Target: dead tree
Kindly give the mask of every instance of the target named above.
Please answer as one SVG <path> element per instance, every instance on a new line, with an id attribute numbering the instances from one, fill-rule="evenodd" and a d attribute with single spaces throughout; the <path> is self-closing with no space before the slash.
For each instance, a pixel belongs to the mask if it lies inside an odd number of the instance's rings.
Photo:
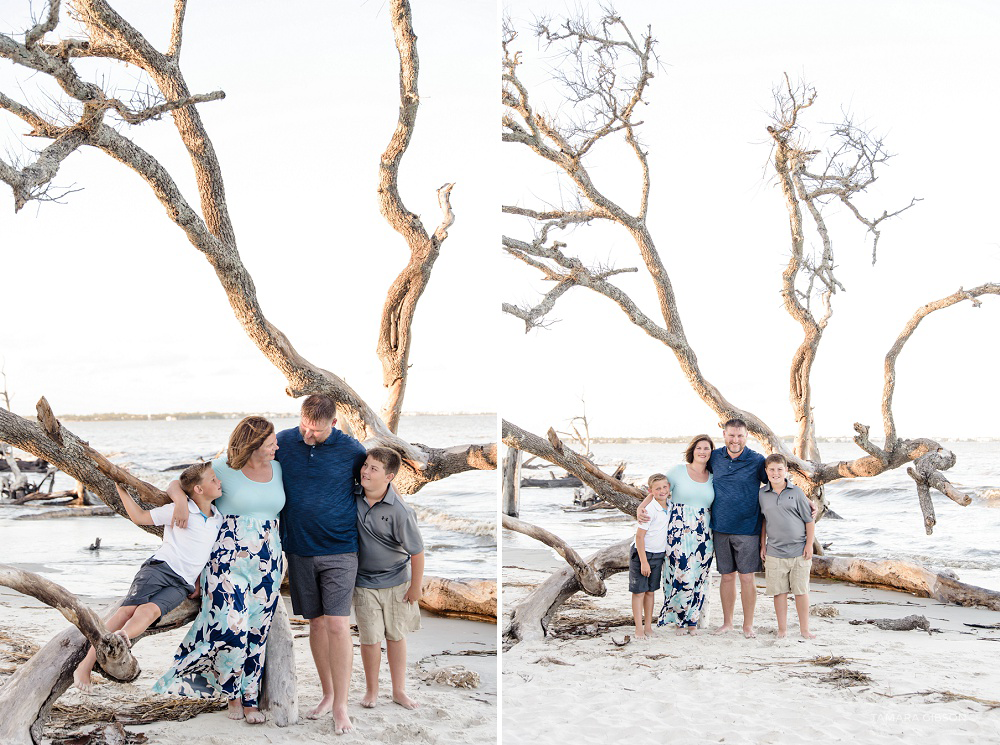
<path id="1" fill-rule="evenodd" d="M 404 458 L 397 488 L 410 495 L 425 484 L 467 470 L 496 468 L 496 444 L 437 448 L 403 441 L 343 379 L 302 357 L 278 328 L 268 321 L 257 298 L 253 280 L 240 259 L 235 232 L 227 207 L 221 165 L 196 105 L 225 98 L 222 91 L 192 95 L 180 67 L 186 0 L 175 0 L 174 15 L 167 51 L 158 50 L 105 0 L 75 0 L 72 13 L 87 33 L 84 39 L 69 35 L 58 39 L 61 1 L 52 0 L 41 19 L 24 33 L 23 41 L 0 33 L 0 57 L 52 80 L 67 99 L 66 112 L 76 110 L 74 121 L 63 123 L 63 116 L 47 116 L 0 92 L 0 106 L 31 127 L 28 135 L 50 141 L 31 163 L 18 167 L 0 159 L 0 179 L 12 188 L 16 211 L 29 202 L 57 198 L 52 185 L 62 162 L 79 148 L 91 146 L 135 171 L 147 183 L 169 216 L 213 267 L 238 321 L 260 350 L 287 378 L 287 394 L 296 398 L 312 393 L 326 394 L 337 402 L 341 416 L 358 439 L 391 447 Z M 395 187 L 395 175 L 409 139 L 417 104 L 415 39 L 407 1 L 398 0 L 390 13 L 401 61 L 401 120 L 382 162 L 383 209 L 392 224 L 416 245 L 423 229 L 403 207 Z M 394 284 L 386 304 L 396 318 L 387 334 L 392 369 L 401 371 L 401 383 L 390 386 L 391 409 L 398 409 L 405 383 L 405 362 L 413 310 L 433 263 L 414 248 L 410 266 Z M 201 209 L 187 199 L 177 181 L 155 156 L 118 131 L 115 120 L 135 126 L 169 113 L 191 161 Z M 134 108 L 85 78 L 76 67 L 86 57 L 120 62 L 138 69 L 156 90 L 143 108 Z M 448 188 L 438 192 L 445 217 L 430 242 L 439 247 L 453 218 L 448 201 Z"/>
<path id="2" fill-rule="evenodd" d="M 874 235 L 873 260 L 882 223 L 916 203 L 873 219 L 864 216 L 852 201 L 874 183 L 877 168 L 889 158 L 883 143 L 847 120 L 837 128 L 829 151 L 810 148 L 800 119 L 817 95 L 812 88 L 785 83 L 776 93 L 776 108 L 768 132 L 774 146 L 772 165 L 787 202 L 791 234 L 790 258 L 781 279 L 785 310 L 803 327 L 803 339 L 790 365 L 790 398 L 799 428 L 790 451 L 763 418 L 731 401 L 710 381 L 685 333 L 671 281 L 647 224 L 650 195 L 650 169 L 635 110 L 646 99 L 656 64 L 652 31 L 637 35 L 613 12 L 594 24 L 575 17 L 558 26 L 540 21 L 534 32 L 558 57 L 556 74 L 572 114 L 556 116 L 541 112 L 519 73 L 521 56 L 514 46 L 518 34 L 506 27 L 503 44 L 502 141 L 525 149 L 559 169 L 576 193 L 573 207 L 503 206 L 505 214 L 527 218 L 534 227 L 533 238 L 502 237 L 505 252 L 539 272 L 555 286 L 533 307 L 505 303 L 502 310 L 524 321 L 527 330 L 543 325 L 560 297 L 575 286 L 585 288 L 614 302 L 634 325 L 673 353 L 693 390 L 721 421 L 739 416 L 767 452 L 780 452 L 788 458 L 796 483 L 824 509 L 823 486 L 840 478 L 874 476 L 912 462 L 919 492 L 934 486 L 961 505 L 971 500 L 950 485 L 941 472 L 955 462 L 952 452 L 925 437 L 901 438 L 894 427 L 892 404 L 896 359 L 917 325 L 928 313 L 968 300 L 978 306 L 983 295 L 1000 294 L 1000 284 L 989 283 L 955 293 L 919 308 L 886 357 L 882 413 L 886 442 L 880 447 L 869 439 L 869 426 L 857 422 L 855 441 L 864 454 L 851 461 L 822 462 L 816 442 L 810 377 L 817 349 L 833 311 L 832 297 L 842 286 L 836 277 L 833 242 L 821 208 L 831 199 L 843 204 Z M 639 268 L 588 267 L 557 236 L 565 230 L 600 221 L 614 224 L 629 233 L 657 299 L 656 311 L 649 314 L 611 279 Z M 599 143 L 610 142 L 620 137 L 634 157 L 639 173 L 639 202 L 630 209 L 608 197 L 588 168 L 588 156 Z M 818 257 L 805 254 L 806 212 L 823 246 Z M 920 498 L 928 533 L 934 522 L 930 499 Z"/>
<path id="3" fill-rule="evenodd" d="M 443 218 L 433 236 L 427 236 L 418 219 L 403 206 L 396 187 L 397 172 L 412 133 L 417 107 L 417 57 L 409 3 L 404 0 L 393 0 L 390 16 L 400 58 L 400 122 L 382 160 L 381 205 L 387 220 L 406 237 L 411 249 L 411 262 L 390 289 L 385 310 L 391 317 L 379 346 L 390 390 L 385 422 L 344 380 L 301 356 L 288 339 L 263 313 L 252 278 L 242 261 L 227 204 L 221 165 L 197 105 L 224 99 L 224 92 L 191 93 L 180 65 L 187 0 L 175 0 L 166 51 L 161 51 L 105 0 L 74 0 L 65 14 L 60 0 L 52 0 L 22 34 L 0 33 L 0 57 L 57 87 L 60 97 L 54 113 L 41 111 L 0 91 L 0 107 L 28 127 L 26 134 L 47 143 L 26 163 L 0 159 L 0 180 L 12 188 L 15 212 L 32 201 L 57 201 L 68 194 L 53 185 L 63 161 L 85 146 L 101 152 L 139 174 L 188 241 L 203 254 L 215 272 L 238 321 L 263 354 L 287 378 L 287 394 L 296 398 L 315 392 L 335 399 L 341 418 L 358 439 L 391 447 L 401 454 L 404 465 L 395 482 L 402 494 L 416 493 L 424 484 L 472 469 L 496 469 L 496 443 L 437 448 L 404 440 L 394 432 L 404 390 L 413 313 L 438 251 L 454 218 L 449 204 L 450 184 L 438 191 Z M 118 513 L 124 515 L 112 481 L 131 487 L 144 505 L 164 504 L 160 491 L 117 469 L 60 425 L 42 399 L 37 425 L 0 408 L 0 439 L 49 461 L 87 486 Z M 36 688 L 47 696 L 39 707 L 10 724 L 24 743 L 36 738 L 52 701 L 65 689 L 63 677 L 46 677 L 51 669 L 72 670 L 81 655 L 82 641 L 73 646 L 60 637 L 38 653 L 48 661 L 42 666 L 27 666 L 3 688 L 5 697 Z M 198 194 L 192 201 L 158 158 L 122 132 L 170 114 L 182 145 L 189 156 Z M 96 84 L 80 69 L 94 59 L 124 64 L 135 76 L 149 80 L 150 92 L 125 102 L 109 89 Z M 295 720 L 294 700 L 286 687 L 268 698 L 285 713 L 274 718 L 284 724 Z M 294 680 L 294 670 L 272 669 L 266 680 Z M 286 629 L 272 629 L 272 641 Z M 195 613 L 189 612 L 179 623 L 188 623 Z M 67 14 L 77 26 L 66 28 Z"/>
<path id="4" fill-rule="evenodd" d="M 504 303 L 503 311 L 524 321 L 526 331 L 551 326 L 553 309 L 561 297 L 578 286 L 612 301 L 638 329 L 672 352 L 692 389 L 722 422 L 739 416 L 768 453 L 779 452 L 787 456 L 796 483 L 825 510 L 824 485 L 842 478 L 869 477 L 910 464 L 928 534 L 935 520 L 928 490 L 934 487 L 962 506 L 972 500 L 949 483 L 942 472 L 954 464 L 956 456 L 929 437 L 901 438 L 896 430 L 892 409 L 896 362 L 906 342 L 926 315 L 967 300 L 978 308 L 982 296 L 1000 294 L 1000 283 L 988 283 L 949 295 L 918 308 L 886 355 L 882 415 L 885 439 L 881 447 L 870 440 L 868 425 L 856 422 L 854 440 L 863 453 L 849 461 L 823 462 L 816 443 L 811 376 L 817 350 L 833 312 L 833 295 L 843 287 L 836 275 L 834 244 L 822 208 L 832 200 L 842 205 L 872 234 L 872 257 L 875 261 L 882 223 L 914 205 L 918 200 L 875 218 L 865 216 L 853 201 L 875 183 L 877 169 L 890 157 L 883 142 L 847 119 L 836 128 L 828 148 L 812 148 L 802 121 L 817 95 L 809 85 L 793 86 L 787 78 L 775 92 L 775 110 L 767 133 L 773 147 L 770 165 L 785 198 L 790 228 L 790 253 L 780 281 L 784 308 L 803 330 L 803 337 L 791 360 L 789 395 L 798 430 L 789 449 L 762 417 L 730 400 L 709 380 L 685 332 L 671 280 L 648 224 L 651 187 L 650 166 L 637 112 L 647 100 L 657 63 L 652 31 L 636 35 L 619 15 L 609 10 L 595 24 L 581 17 L 535 23 L 534 34 L 547 49 L 552 81 L 560 88 L 558 105 L 546 109 L 538 90 L 527 83 L 515 28 L 505 23 L 502 45 L 502 139 L 506 145 L 522 149 L 560 173 L 563 203 L 505 204 L 503 213 L 528 220 L 531 237 L 502 236 L 502 249 L 552 283 L 552 288 L 533 304 Z M 640 267 L 591 266 L 570 250 L 568 233 L 598 222 L 618 227 L 630 237 L 656 300 L 655 308 L 647 310 L 614 281 L 618 275 L 640 271 Z M 524 431 L 504 421 L 503 442 L 567 468 L 620 510 L 634 514 L 636 500 L 620 484 L 612 483 L 590 461 L 554 444 Z M 594 151 L 614 145 L 632 156 L 638 200 L 632 205 L 611 198 L 601 183 L 602 171 L 590 169 Z M 525 603 L 535 609 L 531 623 L 548 616 L 569 590 L 580 586 L 569 568 L 540 587 Z M 818 235 L 821 248 L 814 256 L 805 250 L 807 229 Z M 609 558 L 601 555 L 602 572 Z"/>

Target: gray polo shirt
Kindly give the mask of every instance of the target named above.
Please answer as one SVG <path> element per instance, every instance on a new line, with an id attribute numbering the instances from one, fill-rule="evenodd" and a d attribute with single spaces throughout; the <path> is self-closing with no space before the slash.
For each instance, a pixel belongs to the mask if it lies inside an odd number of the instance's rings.
<path id="1" fill-rule="evenodd" d="M 802 556 L 806 540 L 806 524 L 813 522 L 811 504 L 801 489 L 793 484 L 788 484 L 778 495 L 771 487 L 769 483 L 760 488 L 758 498 L 761 511 L 766 522 L 767 555 L 782 558 L 791 558 Z"/>
<path id="2" fill-rule="evenodd" d="M 376 589 L 393 587 L 408 581 L 410 577 L 409 565 L 411 555 L 421 553 L 424 549 L 414 510 L 406 505 L 390 483 L 384 498 L 370 507 L 362 491 L 355 495 L 359 544 L 357 586 Z"/>

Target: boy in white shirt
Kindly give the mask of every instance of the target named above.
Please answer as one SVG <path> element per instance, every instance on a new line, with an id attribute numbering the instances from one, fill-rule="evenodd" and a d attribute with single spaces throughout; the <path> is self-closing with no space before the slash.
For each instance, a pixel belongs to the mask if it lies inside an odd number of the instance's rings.
<path id="1" fill-rule="evenodd" d="M 143 632 L 158 619 L 182 603 L 185 597 L 195 594 L 195 585 L 209 558 L 222 523 L 222 516 L 211 503 L 222 494 L 220 482 L 209 463 L 200 463 L 189 467 L 181 474 L 180 485 L 188 496 L 189 519 L 186 530 L 173 529 L 174 504 L 170 504 L 144 511 L 120 485 L 115 484 L 122 504 L 132 521 L 138 525 L 164 525 L 163 544 L 139 569 L 127 595 L 119 608 L 106 623 L 108 630 L 120 634 L 126 642 Z M 92 691 L 91 673 L 96 662 L 96 652 L 92 646 L 74 673 L 74 686 L 85 692 Z"/>
<path id="2" fill-rule="evenodd" d="M 657 473 L 650 476 L 648 480 L 649 492 L 653 499 L 646 509 L 651 519 L 647 522 L 637 523 L 636 535 L 630 551 L 629 576 L 629 588 L 632 595 L 632 606 L 637 641 L 652 637 L 652 621 L 655 590 L 659 588 L 667 544 L 667 533 L 669 522 L 667 502 L 670 496 L 670 485 L 665 475 Z"/>

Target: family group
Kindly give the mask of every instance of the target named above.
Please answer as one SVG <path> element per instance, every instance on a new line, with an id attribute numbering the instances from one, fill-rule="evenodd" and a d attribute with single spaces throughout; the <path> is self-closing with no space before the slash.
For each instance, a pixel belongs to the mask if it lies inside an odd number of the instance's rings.
<path id="1" fill-rule="evenodd" d="M 696 634 L 704 605 L 706 588 L 713 557 L 721 577 L 720 592 L 724 623 L 711 633 L 733 631 L 738 581 L 743 615 L 743 636 L 755 638 L 756 572 L 765 571 L 766 593 L 774 597 L 779 639 L 787 635 L 787 595 L 793 594 L 802 637 L 810 639 L 808 590 L 813 548 L 815 508 L 800 488 L 790 482 L 787 459 L 778 452 L 765 457 L 746 447 L 747 426 L 741 419 L 731 419 L 724 425 L 724 446 L 716 449 L 709 435 L 696 435 L 685 451 L 685 463 L 648 478 L 649 493 L 637 510 L 638 525 L 630 554 L 629 583 L 637 640 L 651 636 L 655 591 L 662 585 L 665 599 L 657 620 L 658 626 L 674 625 L 678 634 Z"/>
<path id="2" fill-rule="evenodd" d="M 353 603 L 367 685 L 361 706 L 372 709 L 378 700 L 381 644 L 385 639 L 394 702 L 411 709 L 418 706 L 406 693 L 406 633 L 420 628 L 419 601 L 424 570 L 424 550 L 414 511 L 400 497 L 391 483 L 402 465 L 398 453 L 382 446 L 370 449 L 336 428 L 336 408 L 332 399 L 314 394 L 303 402 L 299 426 L 277 432 L 268 420 L 254 416 L 243 419 L 232 433 L 225 456 L 187 468 L 166 490 L 174 504 L 144 511 L 120 485 L 117 489 L 127 513 L 136 524 L 164 526 L 163 545 L 140 568 L 125 599 L 106 625 L 128 642 L 190 597 L 201 595 L 201 610 L 176 653 L 171 668 L 156 681 L 153 691 L 198 698 L 225 697 L 231 717 L 254 725 L 266 721 L 258 703 L 268 635 L 287 561 L 293 612 L 309 621 L 309 643 L 322 688 L 322 699 L 308 716 L 315 719 L 332 712 L 336 735 L 353 730 L 347 704 L 353 660 L 350 614 Z M 89 692 L 96 655 L 92 647 L 75 672 L 75 686 Z"/>

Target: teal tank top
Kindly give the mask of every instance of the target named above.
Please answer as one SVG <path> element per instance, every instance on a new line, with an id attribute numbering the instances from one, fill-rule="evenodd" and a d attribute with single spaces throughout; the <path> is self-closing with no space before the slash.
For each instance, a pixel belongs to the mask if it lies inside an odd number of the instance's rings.
<path id="1" fill-rule="evenodd" d="M 246 477 L 241 471 L 230 468 L 226 463 L 227 457 L 223 456 L 212 461 L 212 466 L 222 485 L 222 495 L 214 503 L 221 514 L 249 517 L 264 520 L 275 520 L 284 505 L 285 501 L 280 464 L 276 461 L 271 461 L 272 477 L 268 483 L 255 482 Z"/>

